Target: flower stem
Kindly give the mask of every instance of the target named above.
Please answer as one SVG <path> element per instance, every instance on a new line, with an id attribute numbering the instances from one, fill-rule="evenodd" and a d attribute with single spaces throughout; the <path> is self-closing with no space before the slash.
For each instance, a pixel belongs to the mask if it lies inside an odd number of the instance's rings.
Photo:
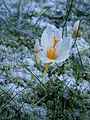
<path id="1" fill-rule="evenodd" d="M 50 62 L 46 64 L 46 69 L 45 67 L 43 78 L 43 82 L 46 78 L 46 75 L 48 68 L 52 63 L 53 62 Z"/>

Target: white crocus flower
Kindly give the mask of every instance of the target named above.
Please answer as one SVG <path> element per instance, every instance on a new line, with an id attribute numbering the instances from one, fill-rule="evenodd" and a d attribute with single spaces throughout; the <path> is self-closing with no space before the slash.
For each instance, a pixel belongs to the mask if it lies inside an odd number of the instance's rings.
<path id="1" fill-rule="evenodd" d="M 45 79 L 47 70 L 48 70 L 48 67 L 54 62 L 58 63 L 59 61 L 59 63 L 64 61 L 69 57 L 69 53 L 71 46 L 71 40 L 67 38 L 62 40 L 61 35 L 59 29 L 55 28 L 53 30 L 53 27 L 49 26 L 43 31 L 43 33 L 41 39 L 41 46 L 43 51 L 38 52 L 37 54 L 40 59 L 42 62 L 46 63 L 46 68 L 44 72 L 44 78 L 42 79 Z"/>
<path id="2" fill-rule="evenodd" d="M 73 37 L 76 37 L 79 25 L 80 21 L 81 20 L 79 20 L 75 22 L 73 29 Z"/>

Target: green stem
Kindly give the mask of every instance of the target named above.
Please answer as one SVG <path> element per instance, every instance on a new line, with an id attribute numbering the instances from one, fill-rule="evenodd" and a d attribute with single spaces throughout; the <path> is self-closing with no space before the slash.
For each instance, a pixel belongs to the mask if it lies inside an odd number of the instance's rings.
<path id="1" fill-rule="evenodd" d="M 81 57 L 77 44 L 76 42 L 76 46 L 78 53 L 78 55 L 80 62 L 81 67 L 84 72 L 84 69 Z"/>
<path id="2" fill-rule="evenodd" d="M 65 21 L 63 26 L 62 37 L 63 38 L 65 26 L 66 26 L 69 15 L 72 8 L 73 2 L 75 0 L 71 0 L 71 3 L 69 9 L 65 18 Z"/>

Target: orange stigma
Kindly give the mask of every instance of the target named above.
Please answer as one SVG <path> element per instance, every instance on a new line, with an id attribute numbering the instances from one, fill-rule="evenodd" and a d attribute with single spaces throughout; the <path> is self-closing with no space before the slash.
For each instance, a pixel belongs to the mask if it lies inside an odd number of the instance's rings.
<path id="1" fill-rule="evenodd" d="M 48 50 L 46 54 L 49 59 L 55 60 L 57 57 L 56 53 L 55 55 L 56 51 L 56 48 L 55 47 L 59 40 L 56 40 L 55 35 L 54 36 L 54 42 L 53 46 L 54 47 L 50 46 L 49 51 Z"/>
<path id="2" fill-rule="evenodd" d="M 59 40 L 56 40 L 55 35 L 54 36 L 54 40 L 53 49 L 54 49 Z"/>

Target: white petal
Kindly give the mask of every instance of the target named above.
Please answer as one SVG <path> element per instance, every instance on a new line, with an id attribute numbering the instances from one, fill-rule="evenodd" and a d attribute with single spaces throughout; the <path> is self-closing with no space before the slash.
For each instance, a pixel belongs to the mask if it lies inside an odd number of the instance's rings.
<path id="1" fill-rule="evenodd" d="M 65 52 L 66 54 L 68 50 L 69 51 L 72 45 L 72 41 L 70 37 L 66 37 L 65 40 L 64 38 L 62 42 L 61 45 L 59 41 L 56 47 L 56 53 L 59 58 L 61 55 L 61 57 L 65 55 Z"/>
<path id="2" fill-rule="evenodd" d="M 76 21 L 74 25 L 73 30 L 75 29 L 78 30 L 79 25 L 80 21 L 79 19 L 78 21 Z"/>
<path id="3" fill-rule="evenodd" d="M 60 40 L 59 41 L 56 45 L 55 47 L 56 49 L 56 53 L 58 53 L 62 45 L 62 41 L 64 41 L 62 39 Z"/>
<path id="4" fill-rule="evenodd" d="M 52 60 L 47 57 L 43 52 L 39 52 L 38 54 L 37 52 L 37 55 L 42 62 L 45 63 L 51 62 L 55 62 L 55 60 Z"/>
<path id="5" fill-rule="evenodd" d="M 57 61 L 55 62 L 60 63 L 66 60 L 69 56 L 69 51 L 67 51 L 55 60 Z"/>
<path id="6" fill-rule="evenodd" d="M 60 40 L 61 38 L 60 31 L 57 29 L 56 29 L 53 34 L 54 34 L 53 37 L 55 35 L 56 40 Z"/>
<path id="7" fill-rule="evenodd" d="M 48 26 L 43 32 L 41 39 L 41 45 L 44 52 L 45 52 L 45 54 L 48 49 L 49 51 L 50 45 L 53 45 L 53 32 L 52 27 Z"/>
<path id="8" fill-rule="evenodd" d="M 61 36 L 59 29 L 58 30 L 55 26 L 51 27 L 53 26 L 48 26 L 44 31 L 41 38 L 41 42 L 42 48 L 45 53 L 47 52 L 48 49 L 49 51 L 50 46 L 53 46 L 54 42 L 54 34 L 56 39 L 57 40 L 61 40 L 62 37 Z"/>
<path id="9" fill-rule="evenodd" d="M 57 40 L 61 40 L 62 38 L 62 32 L 54 26 L 49 26 L 51 27 L 53 32 L 53 37 L 52 35 L 53 39 L 53 43 L 54 41 L 54 35 L 56 39 Z"/>

